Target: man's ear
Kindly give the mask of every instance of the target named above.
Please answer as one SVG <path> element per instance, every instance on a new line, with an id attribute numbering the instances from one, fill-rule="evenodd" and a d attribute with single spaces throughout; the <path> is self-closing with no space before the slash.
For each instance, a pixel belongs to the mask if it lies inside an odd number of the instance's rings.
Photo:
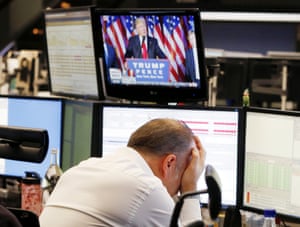
<path id="1" fill-rule="evenodd" d="M 165 156 L 162 161 L 162 171 L 163 177 L 166 177 L 170 175 L 176 168 L 176 164 L 177 158 L 175 154 L 169 154 Z"/>

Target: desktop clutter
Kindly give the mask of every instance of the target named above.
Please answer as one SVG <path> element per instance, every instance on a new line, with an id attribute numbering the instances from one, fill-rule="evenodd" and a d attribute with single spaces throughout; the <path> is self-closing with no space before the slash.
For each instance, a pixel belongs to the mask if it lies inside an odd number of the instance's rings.
<path id="1" fill-rule="evenodd" d="M 4 56 L 0 56 L 0 94 L 7 95 L 37 96 L 39 92 L 41 92 L 49 90 L 48 75 L 47 70 L 43 61 L 44 53 L 39 50 L 27 50 L 23 49 L 18 51 L 16 50 L 12 50 L 8 51 Z"/>
<path id="2" fill-rule="evenodd" d="M 57 163 L 57 152 L 54 148 L 51 152 L 51 163 L 42 183 L 40 177 L 33 172 L 26 172 L 24 177 L 12 177 L 8 176 L 5 178 L 7 185 L 7 193 L 16 193 L 14 197 L 10 196 L 8 200 L 4 200 L 3 196 L 1 198 L 0 214 L 9 222 L 16 222 L 16 227 L 20 222 L 24 226 L 39 226 L 38 217 L 42 209 L 42 199 L 46 199 L 51 193 L 62 172 Z M 219 226 L 242 227 L 252 227 L 256 226 L 271 227 L 279 226 L 280 220 L 276 216 L 276 210 L 265 210 L 264 215 L 260 215 L 246 211 L 241 211 L 235 207 L 230 207 L 226 209 L 223 221 L 220 215 L 222 207 L 221 203 L 222 197 L 221 181 L 217 172 L 213 166 L 207 165 L 205 169 L 205 181 L 207 188 L 199 191 L 187 193 L 180 196 L 175 206 L 170 223 L 170 227 L 177 227 L 179 215 L 185 199 L 197 195 L 208 194 L 208 214 L 206 218 L 210 219 L 210 224 L 219 223 Z M 48 149 L 48 144 L 49 140 L 47 131 L 43 130 L 37 130 L 29 128 L 12 127 L 0 126 L 0 139 L 1 137 L 0 149 L 2 158 L 40 163 L 44 158 Z M 189 225 L 189 227 L 202 226 L 206 226 L 202 221 L 198 221 Z M 10 213 L 9 214 L 3 205 L 5 205 Z M 0 192 L 3 195 L 4 189 Z M 20 186 L 20 191 L 16 190 Z M 11 212 L 15 216 L 10 216 Z M 14 217 L 18 217 L 16 221 Z"/>
<path id="3" fill-rule="evenodd" d="M 55 186 L 62 172 L 56 161 L 57 159 L 56 155 L 58 155 L 55 148 L 51 153 L 52 156 L 50 165 L 43 179 L 35 172 L 24 172 L 25 176 L 0 175 L 0 227 L 17 227 L 21 226 L 26 227 L 39 227 L 39 222 L 38 217 L 43 209 L 43 205 Z M 21 127 L 5 126 L 0 126 L 0 158 L 36 163 L 41 163 L 46 156 L 48 150 L 49 140 L 48 131 L 43 129 L 38 129 Z"/>

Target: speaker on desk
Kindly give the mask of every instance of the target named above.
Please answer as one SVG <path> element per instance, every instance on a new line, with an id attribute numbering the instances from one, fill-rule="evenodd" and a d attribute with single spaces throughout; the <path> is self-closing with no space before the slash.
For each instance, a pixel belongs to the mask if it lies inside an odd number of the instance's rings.
<path id="1" fill-rule="evenodd" d="M 13 126 L 8 126 L 0 125 L 0 157 L 3 158 L 12 160 L 32 162 L 37 163 L 41 163 L 44 159 L 47 153 L 49 144 L 49 137 L 47 129 L 30 128 Z"/>

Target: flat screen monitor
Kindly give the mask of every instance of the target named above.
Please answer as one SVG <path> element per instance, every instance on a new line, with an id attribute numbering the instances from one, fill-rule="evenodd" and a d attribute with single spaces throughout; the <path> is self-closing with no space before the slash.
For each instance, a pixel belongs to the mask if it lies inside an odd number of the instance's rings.
<path id="1" fill-rule="evenodd" d="M 95 52 L 98 52 L 94 47 L 94 41 L 92 25 L 92 18 L 93 8 L 89 7 L 76 7 L 69 9 L 53 9 L 44 11 L 45 21 L 47 51 L 47 56 L 49 71 L 50 85 L 50 89 L 53 95 L 66 96 L 85 99 L 102 99 L 102 95 L 101 80 L 98 81 L 99 71 L 95 62 Z"/>
<path id="2" fill-rule="evenodd" d="M 158 118 L 174 118 L 185 122 L 192 130 L 195 135 L 199 137 L 207 153 L 206 163 L 214 166 L 220 176 L 222 183 L 222 205 L 225 207 L 229 205 L 236 205 L 239 203 L 238 198 L 239 173 L 238 168 L 239 144 L 240 110 L 235 108 L 217 109 L 201 109 L 200 107 L 186 108 L 175 106 L 157 106 L 153 105 L 147 106 L 107 105 L 102 106 L 102 138 L 100 141 L 102 144 L 102 156 L 104 157 L 113 153 L 118 147 L 125 146 L 130 136 L 137 128 L 151 119 Z M 198 184 L 198 189 L 206 189 L 203 175 Z M 208 202 L 208 197 L 204 196 L 200 198 L 204 204 Z"/>
<path id="3" fill-rule="evenodd" d="M 0 110 L 1 114 L 0 121 L 0 125 L 11 126 L 17 126 L 30 128 L 45 129 L 48 131 L 49 139 L 49 146 L 47 154 L 42 163 L 34 163 L 4 159 L 0 159 L 0 174 L 16 176 L 25 176 L 25 171 L 34 172 L 38 173 L 42 177 L 43 177 L 50 164 L 51 158 L 51 149 L 56 148 L 58 149 L 58 163 L 60 163 L 61 139 L 62 110 L 62 102 L 60 99 L 19 97 L 0 97 Z"/>
<path id="4" fill-rule="evenodd" d="M 198 9 L 190 9 L 174 10 L 162 9 L 158 10 L 126 9 L 108 10 L 96 9 L 95 16 L 96 42 L 101 50 L 101 54 L 98 58 L 98 62 L 103 71 L 105 88 L 104 94 L 109 97 L 115 97 L 133 100 L 152 101 L 157 102 L 182 101 L 199 101 L 207 99 L 207 85 L 204 52 L 202 41 L 202 35 L 200 13 Z"/>
<path id="5" fill-rule="evenodd" d="M 64 99 L 63 123 L 62 144 L 62 167 L 63 171 L 77 164 L 81 161 L 88 158 L 93 155 L 93 150 L 99 148 L 93 145 L 93 139 L 95 135 L 98 142 L 99 137 L 93 133 L 94 126 L 96 126 L 94 115 L 96 104 L 93 102 L 85 100 L 72 100 Z"/>
<path id="6" fill-rule="evenodd" d="M 245 144 L 245 150 L 243 194 L 243 208 L 254 209 L 262 212 L 265 209 L 275 209 L 279 215 L 294 217 L 300 219 L 300 198 L 299 194 L 300 178 L 300 125 L 300 113 L 276 110 L 253 108 L 246 111 Z"/>

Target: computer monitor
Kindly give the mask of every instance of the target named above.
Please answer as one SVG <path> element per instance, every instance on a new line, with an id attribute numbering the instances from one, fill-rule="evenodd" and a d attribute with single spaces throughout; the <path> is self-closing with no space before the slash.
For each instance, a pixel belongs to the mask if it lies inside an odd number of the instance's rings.
<path id="1" fill-rule="evenodd" d="M 97 121 L 96 112 L 98 115 L 97 108 L 97 103 L 91 101 L 83 100 L 74 100 L 64 99 L 63 102 L 64 109 L 63 114 L 63 122 L 62 145 L 62 167 L 63 171 L 77 164 L 81 161 L 88 158 L 96 153 L 99 153 L 97 144 L 95 144 L 95 140 L 99 142 L 99 137 L 98 130 L 99 132 L 98 124 L 94 121 Z"/>
<path id="2" fill-rule="evenodd" d="M 204 109 L 200 107 L 189 107 L 145 105 L 114 105 L 104 104 L 101 111 L 102 117 L 102 139 L 99 140 L 102 145 L 102 156 L 104 157 L 113 153 L 118 147 L 125 146 L 130 136 L 137 128 L 151 119 L 165 117 L 178 119 L 184 121 L 192 130 L 195 135 L 199 137 L 203 145 L 207 152 L 207 156 L 206 163 L 214 166 L 220 176 L 222 183 L 222 205 L 225 207 L 229 205 L 237 205 L 239 202 L 238 196 L 239 184 L 239 163 L 238 165 L 240 146 L 239 140 L 240 114 L 240 109 L 232 108 L 210 108 Z M 203 175 L 198 184 L 199 189 L 206 189 Z M 204 196 L 200 198 L 203 203 L 207 203 L 208 198 Z"/>
<path id="3" fill-rule="evenodd" d="M 7 125 L 8 117 L 8 98 L 4 96 L 0 96 L 0 123 L 2 125 Z"/>
<path id="4" fill-rule="evenodd" d="M 93 8 L 89 7 L 76 7 L 68 9 L 53 9 L 44 11 L 46 36 L 47 56 L 49 70 L 50 88 L 52 94 L 62 96 L 67 96 L 84 99 L 102 99 L 103 95 L 102 94 L 101 81 L 98 77 L 100 71 L 95 63 L 95 54 L 98 50 L 94 48 L 94 41 L 92 25 L 93 12 Z"/>
<path id="5" fill-rule="evenodd" d="M 103 71 L 105 88 L 104 92 L 106 97 L 114 97 L 132 100 L 152 101 L 160 103 L 174 101 L 201 101 L 207 99 L 207 85 L 204 52 L 202 41 L 202 36 L 200 12 L 198 9 L 179 9 L 175 10 L 163 9 L 116 9 L 114 10 L 96 9 L 95 16 L 95 31 L 97 34 L 95 43 L 99 45 L 98 49 L 101 49 L 101 55 L 97 56 L 100 67 Z"/>
<path id="6" fill-rule="evenodd" d="M 49 146 L 47 154 L 43 162 L 39 163 L 34 163 L 4 159 L 0 159 L 0 174 L 16 176 L 25 176 L 25 171 L 30 171 L 37 172 L 42 177 L 44 176 L 46 171 L 50 164 L 51 149 L 57 148 L 59 153 L 58 154 L 59 162 L 60 164 L 61 144 L 61 135 L 62 113 L 62 102 L 60 99 L 25 97 L 0 97 L 0 112 L 1 110 L 0 124 L 8 126 L 17 126 L 31 128 L 45 129 L 48 131 L 49 139 Z"/>
<path id="7" fill-rule="evenodd" d="M 279 215 L 287 216 L 296 218 L 300 221 L 300 202 L 299 191 L 300 179 L 299 174 L 300 166 L 299 162 L 300 158 L 300 112 L 284 111 L 268 109 L 251 108 L 246 111 L 245 144 L 244 179 L 243 188 L 243 208 L 262 212 L 265 209 L 275 209 Z"/>

